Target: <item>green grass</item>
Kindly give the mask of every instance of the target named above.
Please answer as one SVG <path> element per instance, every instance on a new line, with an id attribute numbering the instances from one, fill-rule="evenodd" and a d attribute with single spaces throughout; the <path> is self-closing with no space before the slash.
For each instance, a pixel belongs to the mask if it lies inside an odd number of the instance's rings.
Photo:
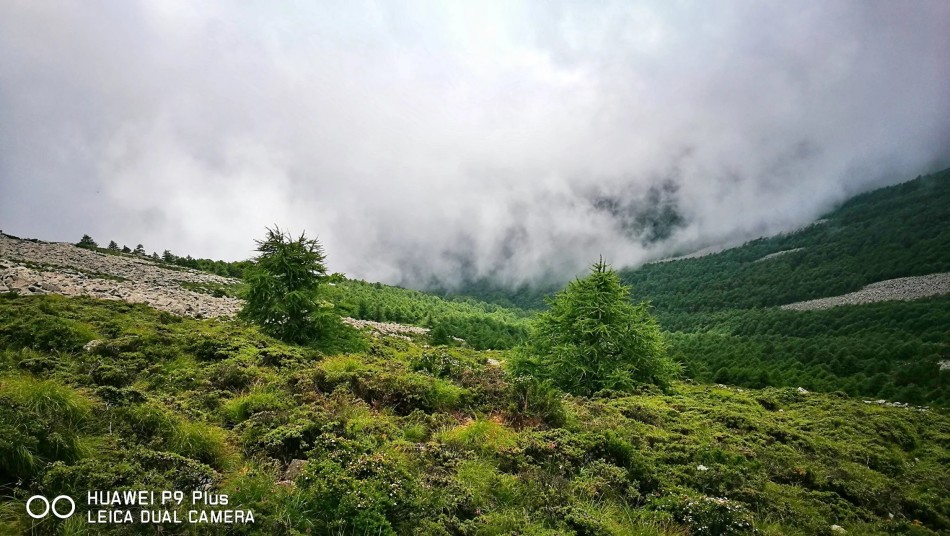
<path id="1" fill-rule="evenodd" d="M 840 394 L 802 393 L 794 388 L 745 389 L 676 382 L 665 392 L 647 389 L 638 394 L 578 398 L 524 378 L 514 378 L 487 359 L 506 360 L 507 354 L 460 348 L 431 348 L 399 339 L 371 339 L 365 351 L 326 355 L 315 349 L 285 345 L 240 322 L 179 318 L 138 305 L 86 299 L 0 296 L 0 488 L 0 533 L 30 534 L 32 524 L 22 511 L 24 498 L 34 494 L 81 496 L 88 489 L 211 489 L 231 494 L 233 507 L 254 509 L 255 526 L 201 527 L 212 534 L 579 534 L 640 535 L 730 534 L 827 534 L 836 523 L 854 534 L 947 534 L 950 527 L 950 419 L 944 410 L 889 407 Z M 85 526 L 52 520 L 34 529 L 36 534 L 83 533 Z M 294 485 L 280 482 L 284 469 L 294 458 L 308 461 Z M 135 534 L 136 526 L 91 528 L 89 534 Z M 194 534 L 187 526 L 167 525 L 164 534 Z M 90 352 L 82 348 L 91 337 L 103 341 Z"/>

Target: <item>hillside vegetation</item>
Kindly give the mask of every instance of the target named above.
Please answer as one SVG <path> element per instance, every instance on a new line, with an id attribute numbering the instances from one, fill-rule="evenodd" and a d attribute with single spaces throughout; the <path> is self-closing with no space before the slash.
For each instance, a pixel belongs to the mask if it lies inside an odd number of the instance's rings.
<path id="1" fill-rule="evenodd" d="M 294 265 L 315 278 L 305 286 L 282 288 L 286 262 L 201 262 L 99 249 L 90 236 L 82 239 L 83 248 L 0 237 L 0 291 L 0 324 L 0 534 L 174 534 L 681 535 L 950 534 L 950 296 L 799 311 L 777 308 L 784 303 L 849 292 L 878 279 L 950 271 L 947 217 L 950 174 L 944 172 L 854 198 L 814 226 L 706 257 L 653 264 L 617 274 L 599 262 L 589 277 L 569 284 L 543 312 L 374 284 L 326 274 L 321 257 Z M 254 525 L 86 525 L 83 507 L 72 519 L 33 521 L 22 508 L 31 495 L 82 497 L 88 490 L 212 490 L 229 494 L 233 507 L 254 511 Z M 431 329 L 355 329 L 338 317 L 413 324 Z M 507 301 L 528 304 L 542 292 L 524 287 Z M 185 267 L 248 276 L 246 282 L 187 271 Z M 267 314 L 230 316 L 247 305 Z M 92 293 L 110 300 L 54 295 Z"/>
<path id="2" fill-rule="evenodd" d="M 575 397 L 505 371 L 506 353 L 428 346 L 426 340 L 367 338 L 364 351 L 327 355 L 313 348 L 280 343 L 238 320 L 190 319 L 123 302 L 52 296 L 0 296 L 0 533 L 87 534 L 84 516 L 33 524 L 21 508 L 31 494 L 82 496 L 89 489 L 216 489 L 230 494 L 234 506 L 255 511 L 255 525 L 200 526 L 201 534 L 832 534 L 834 524 L 853 534 L 929 534 L 950 532 L 950 420 L 944 412 L 895 407 L 795 389 L 752 390 L 674 382 L 664 391 L 648 387 L 631 394 L 603 392 L 594 397 Z M 97 526 L 94 533 L 190 533 L 181 525 L 151 526 Z M 283 473 L 293 460 L 309 460 L 296 475 Z"/>
<path id="3" fill-rule="evenodd" d="M 857 291 L 868 284 L 893 278 L 950 272 L 950 169 L 855 197 L 813 224 L 795 232 L 755 240 L 739 247 L 706 256 L 647 264 L 636 269 L 620 271 L 623 281 L 633 287 L 634 299 L 650 301 L 663 329 L 670 333 L 671 351 L 686 367 L 687 375 L 699 381 L 730 383 L 748 387 L 787 386 L 830 391 L 840 390 L 856 396 L 897 400 L 919 404 L 950 404 L 950 370 L 941 371 L 940 363 L 950 360 L 950 296 L 936 297 L 910 302 L 896 301 L 838 307 L 822 311 L 782 311 L 776 306 Z M 542 297 L 552 289 L 523 287 L 508 292 L 482 281 L 459 290 L 461 294 L 536 309 L 544 307 Z"/>
<path id="4" fill-rule="evenodd" d="M 624 280 L 661 310 L 694 312 L 774 306 L 855 291 L 870 283 L 894 278 L 950 271 L 950 192 L 950 169 L 938 173 L 856 196 L 812 225 L 796 232 L 755 240 L 742 246 L 704 257 L 650 264 L 623 272 Z M 789 250 L 795 251 L 757 262 L 768 255 Z"/>

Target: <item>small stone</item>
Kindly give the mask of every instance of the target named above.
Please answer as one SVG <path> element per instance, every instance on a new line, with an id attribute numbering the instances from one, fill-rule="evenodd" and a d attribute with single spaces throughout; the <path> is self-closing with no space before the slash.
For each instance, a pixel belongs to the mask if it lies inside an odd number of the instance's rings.
<path id="1" fill-rule="evenodd" d="M 282 479 L 284 481 L 293 481 L 302 473 L 307 464 L 307 460 L 297 459 L 293 459 L 289 464 L 283 474 Z"/>
<path id="2" fill-rule="evenodd" d="M 848 532 L 842 527 L 838 525 L 831 525 L 830 529 L 832 533 L 840 534 L 844 534 Z"/>
<path id="3" fill-rule="evenodd" d="M 45 282 L 41 284 L 43 289 L 49 292 L 56 293 L 61 292 L 62 288 L 58 285 L 54 283 L 49 282 Z"/>

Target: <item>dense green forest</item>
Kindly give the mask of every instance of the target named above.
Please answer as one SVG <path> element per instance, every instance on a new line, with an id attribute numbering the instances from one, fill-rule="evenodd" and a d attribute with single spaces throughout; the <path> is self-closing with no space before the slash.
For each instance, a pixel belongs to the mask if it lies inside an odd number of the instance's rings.
<path id="1" fill-rule="evenodd" d="M 725 311 L 697 314 L 659 313 L 660 322 L 670 332 L 670 342 L 677 356 L 686 366 L 687 375 L 697 380 L 754 387 L 775 386 L 796 386 L 825 391 L 843 391 L 855 396 L 889 399 L 919 404 L 950 405 L 950 371 L 940 371 L 939 363 L 950 359 L 950 295 L 909 302 L 885 302 L 812 311 L 791 311 L 772 308 Z"/>
<path id="2" fill-rule="evenodd" d="M 592 397 L 567 395 L 545 384 L 507 372 L 505 352 L 431 346 L 431 339 L 366 338 L 358 351 L 328 354 L 316 347 L 284 344 L 237 320 L 183 318 L 139 305 L 93 299 L 0 294 L 0 534 L 302 534 L 544 535 L 577 534 L 682 536 L 734 534 L 797 535 L 834 534 L 838 525 L 852 534 L 946 534 L 950 529 L 950 418 L 943 412 L 865 403 L 842 395 L 802 392 L 794 388 L 751 390 L 674 381 L 664 391 L 647 385 L 632 393 L 602 392 Z M 231 525 L 134 524 L 88 525 L 83 501 L 69 520 L 28 518 L 22 506 L 31 495 L 84 497 L 88 490 L 140 490 L 208 490 L 229 495 L 229 508 L 253 511 L 255 523 Z M 831 331 L 849 332 L 845 322 Z"/>
<path id="3" fill-rule="evenodd" d="M 855 197 L 814 224 L 796 232 L 752 241 L 743 246 L 705 257 L 650 264 L 622 273 L 626 282 L 633 285 L 639 295 L 650 300 L 657 309 L 690 312 L 773 306 L 852 292 L 874 282 L 893 278 L 950 271 L 950 181 L 950 169 L 939 173 Z M 763 260 L 766 255 L 789 250 L 796 251 Z"/>
<path id="4" fill-rule="evenodd" d="M 445 299 L 422 292 L 356 280 L 343 280 L 322 290 L 330 300 L 345 314 L 354 318 L 377 321 L 412 324 L 430 328 L 438 337 L 438 342 L 448 343 L 456 336 L 475 349 L 507 349 L 520 342 L 525 334 L 525 322 L 530 313 L 468 298 Z"/>

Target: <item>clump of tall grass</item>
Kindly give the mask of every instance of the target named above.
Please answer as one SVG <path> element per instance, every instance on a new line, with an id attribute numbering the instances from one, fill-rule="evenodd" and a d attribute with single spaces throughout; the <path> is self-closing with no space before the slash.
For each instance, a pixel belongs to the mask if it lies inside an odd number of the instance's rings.
<path id="1" fill-rule="evenodd" d="M 256 386 L 247 393 L 228 400 L 222 408 L 222 413 L 227 421 L 235 424 L 243 422 L 256 413 L 264 411 L 273 411 L 289 407 L 289 400 L 275 389 Z"/>
<path id="2" fill-rule="evenodd" d="M 464 450 L 470 450 L 485 454 L 490 454 L 514 447 L 517 443 L 518 433 L 501 424 L 484 418 L 480 418 L 474 421 L 438 433 L 438 439 L 449 446 Z"/>
<path id="3" fill-rule="evenodd" d="M 79 391 L 51 380 L 37 380 L 27 376 L 8 376 L 0 378 L 0 476 L 7 478 L 21 478 L 31 476 L 47 462 L 59 460 L 68 461 L 74 460 L 89 453 L 88 442 L 83 440 L 82 432 L 93 413 L 94 403 Z"/>
<path id="4" fill-rule="evenodd" d="M 155 443 L 157 447 L 203 462 L 217 469 L 222 469 L 228 466 L 232 459 L 231 450 L 227 442 L 227 433 L 222 429 L 209 423 L 195 422 L 180 417 L 153 403 L 134 406 L 122 412 L 125 421 L 140 438 Z"/>

